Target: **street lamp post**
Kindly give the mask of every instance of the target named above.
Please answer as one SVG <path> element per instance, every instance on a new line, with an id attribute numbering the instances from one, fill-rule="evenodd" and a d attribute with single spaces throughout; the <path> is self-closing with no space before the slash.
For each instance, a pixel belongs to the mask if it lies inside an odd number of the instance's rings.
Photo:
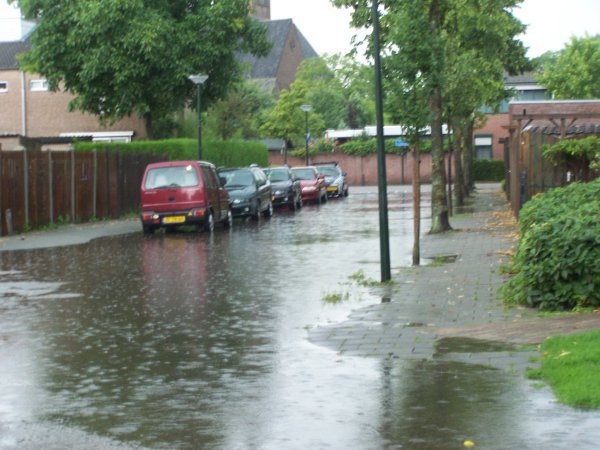
<path id="1" fill-rule="evenodd" d="M 387 187 L 384 135 L 384 125 L 382 91 L 381 60 L 380 53 L 378 0 L 372 0 L 373 43 L 374 68 L 375 72 L 375 95 L 376 105 L 377 137 L 378 180 L 379 198 L 380 249 L 381 265 L 381 281 L 384 282 L 391 280 L 391 269 L 389 239 L 389 229 Z"/>
<path id="2" fill-rule="evenodd" d="M 308 113 L 312 110 L 312 106 L 308 104 L 303 104 L 300 108 L 305 114 L 305 163 L 307 167 L 309 164 L 309 159 L 308 148 L 309 140 L 308 119 Z"/>
<path id="3" fill-rule="evenodd" d="M 198 125 L 198 160 L 202 160 L 202 137 L 201 114 L 201 89 L 204 82 L 208 79 L 208 75 L 202 74 L 197 74 L 195 75 L 191 75 L 188 77 L 197 87 L 197 103 Z"/>

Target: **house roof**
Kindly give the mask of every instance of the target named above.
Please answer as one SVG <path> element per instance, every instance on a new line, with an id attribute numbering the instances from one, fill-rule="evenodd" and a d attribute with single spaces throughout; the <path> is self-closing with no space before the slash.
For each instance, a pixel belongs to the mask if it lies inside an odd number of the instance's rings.
<path id="1" fill-rule="evenodd" d="M 19 64 L 17 59 L 17 55 L 21 53 L 25 52 L 30 49 L 30 43 L 28 38 L 23 40 L 18 41 L 0 42 L 0 70 L 15 70 L 19 68 Z"/>
<path id="2" fill-rule="evenodd" d="M 282 19 L 263 22 L 267 29 L 267 38 L 273 45 L 269 54 L 265 57 L 259 57 L 249 54 L 244 54 L 239 56 L 239 60 L 242 64 L 251 68 L 248 74 L 250 78 L 260 78 L 265 79 L 272 78 L 276 78 L 280 63 L 283 55 L 285 43 L 292 29 L 295 29 L 297 35 L 304 59 L 318 57 L 317 53 L 295 25 L 291 19 Z"/>

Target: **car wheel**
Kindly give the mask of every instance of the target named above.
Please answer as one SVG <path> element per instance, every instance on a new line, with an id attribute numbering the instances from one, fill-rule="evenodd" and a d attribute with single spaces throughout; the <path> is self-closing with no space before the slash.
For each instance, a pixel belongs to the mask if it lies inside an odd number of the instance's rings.
<path id="1" fill-rule="evenodd" d="M 328 196 L 326 191 L 325 190 L 323 197 L 323 201 L 325 204 L 328 200 Z"/>
<path id="2" fill-rule="evenodd" d="M 213 211 L 208 211 L 208 215 L 204 224 L 203 229 L 206 232 L 212 233 L 214 230 L 214 216 L 212 212 Z"/>
<path id="3" fill-rule="evenodd" d="M 154 234 L 155 228 L 151 225 L 143 225 L 143 231 L 144 235 L 150 235 Z"/>
<path id="4" fill-rule="evenodd" d="M 288 205 L 290 211 L 296 211 L 298 208 L 298 203 L 294 197 L 291 202 Z"/>
<path id="5" fill-rule="evenodd" d="M 344 195 L 344 197 L 348 197 L 349 194 L 349 190 L 347 186 L 344 191 L 343 197 Z"/>
<path id="6" fill-rule="evenodd" d="M 320 205 L 322 204 L 322 196 L 320 192 L 319 193 L 317 201 L 317 204 Z"/>
<path id="7" fill-rule="evenodd" d="M 268 218 L 272 217 L 273 215 L 273 206 L 271 201 L 270 201 L 267 208 L 264 212 L 264 216 Z"/>
<path id="8" fill-rule="evenodd" d="M 233 218 L 232 214 L 231 209 L 228 209 L 226 218 L 223 221 L 223 225 L 225 229 L 229 229 L 232 227 L 233 223 Z"/>
<path id="9" fill-rule="evenodd" d="M 298 198 L 298 203 L 297 201 L 298 209 L 301 209 L 303 206 L 303 199 L 301 195 Z"/>
<path id="10" fill-rule="evenodd" d="M 260 205 L 257 203 L 254 210 L 251 214 L 251 218 L 256 221 L 260 221 L 260 215 L 261 217 L 260 209 Z"/>

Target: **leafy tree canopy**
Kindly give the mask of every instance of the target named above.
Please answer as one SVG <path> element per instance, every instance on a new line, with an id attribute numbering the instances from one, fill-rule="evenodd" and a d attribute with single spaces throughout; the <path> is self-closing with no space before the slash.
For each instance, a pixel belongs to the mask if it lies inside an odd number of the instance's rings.
<path id="1" fill-rule="evenodd" d="M 311 110 L 306 117 L 300 106 L 307 103 L 307 84 L 302 81 L 296 81 L 291 86 L 289 91 L 285 90 L 281 91 L 279 99 L 273 110 L 271 111 L 261 129 L 263 133 L 270 137 L 283 139 L 289 144 L 304 145 L 304 137 L 306 129 L 306 120 L 308 117 L 308 123 L 309 133 L 313 136 L 321 136 L 325 130 L 325 125 L 323 120 L 319 113 Z"/>
<path id="2" fill-rule="evenodd" d="M 248 52 L 263 56 L 269 51 L 265 27 L 248 16 L 249 0 L 158 0 L 96 0 L 80 1 L 58 0 L 12 0 L 17 2 L 26 17 L 37 19 L 38 24 L 32 36 L 32 47 L 22 60 L 24 69 L 46 76 L 52 89 L 62 88 L 76 95 L 70 107 L 94 114 L 109 122 L 117 120 L 134 112 L 146 119 L 151 132 L 153 123 L 166 118 L 184 106 L 186 99 L 193 98 L 196 87 L 187 79 L 190 74 L 206 73 L 209 77 L 203 90 L 205 99 L 210 101 L 223 96 L 230 84 L 240 76 L 241 70 L 235 56 L 237 52 Z"/>
<path id="3" fill-rule="evenodd" d="M 542 74 L 538 77 L 538 81 L 552 93 L 556 99 L 589 99 L 600 98 L 600 35 L 591 37 L 587 36 L 580 38 L 572 37 L 570 43 L 554 58 L 545 63 Z"/>
<path id="4" fill-rule="evenodd" d="M 273 97 L 264 91 L 254 82 L 249 80 L 236 84 L 223 99 L 218 101 L 210 108 L 205 121 L 208 133 L 225 140 L 233 138 L 251 139 L 260 138 L 260 127 L 266 120 L 266 116 L 273 107 L 274 103 Z"/>

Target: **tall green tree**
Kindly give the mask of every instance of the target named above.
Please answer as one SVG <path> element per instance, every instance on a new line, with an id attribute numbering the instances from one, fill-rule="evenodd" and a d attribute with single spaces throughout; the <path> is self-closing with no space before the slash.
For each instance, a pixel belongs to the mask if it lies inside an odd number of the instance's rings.
<path id="1" fill-rule="evenodd" d="M 538 77 L 538 81 L 545 87 L 558 99 L 595 99 L 600 98 L 600 34 L 592 37 L 586 35 L 580 38 L 572 37 L 568 45 L 554 58 L 550 57 L 544 61 L 542 74 Z"/>
<path id="2" fill-rule="evenodd" d="M 307 100 L 322 117 L 325 122 L 326 128 L 362 128 L 373 121 L 374 113 L 374 103 L 372 90 L 365 89 L 365 85 L 370 82 L 372 69 L 365 72 L 365 66 L 350 59 L 337 55 L 323 57 L 309 59 L 302 62 L 297 72 L 296 79 L 305 83 L 307 87 Z"/>
<path id="3" fill-rule="evenodd" d="M 260 138 L 260 129 L 274 105 L 274 100 L 272 96 L 262 90 L 253 82 L 248 80 L 237 84 L 230 90 L 224 98 L 214 103 L 209 110 L 205 119 L 207 135 L 212 135 L 224 140 L 235 138 L 248 139 Z"/>
<path id="4" fill-rule="evenodd" d="M 75 95 L 69 107 L 96 115 L 106 122 L 111 122 L 134 113 L 145 118 L 150 133 L 159 131 L 159 125 L 171 118 L 174 112 L 183 109 L 187 99 L 193 99 L 196 87 L 187 79 L 190 74 L 204 73 L 210 76 L 203 89 L 204 104 L 223 96 L 231 84 L 240 78 L 242 70 L 236 59 L 236 52 L 248 52 L 263 56 L 270 50 L 265 27 L 248 15 L 250 0 L 158 0 L 96 0 L 82 1 L 60 0 L 17 0 L 18 4 L 26 17 L 37 20 L 38 24 L 32 36 L 31 49 L 23 58 L 24 68 L 29 71 L 39 73 L 47 78 L 52 89 L 63 89 Z"/>
<path id="5" fill-rule="evenodd" d="M 396 0 L 380 0 L 384 11 L 382 22 L 382 38 L 386 54 L 391 54 L 390 58 L 399 58 L 404 52 L 417 60 L 412 63 L 419 67 L 417 78 L 413 72 L 399 70 L 397 87 L 411 93 L 411 83 L 420 83 L 424 92 L 428 93 L 429 120 L 432 142 L 432 233 L 450 230 L 442 134 L 442 124 L 453 111 L 460 111 L 460 119 L 473 115 L 473 111 L 492 97 L 498 97 L 497 87 L 504 70 L 515 71 L 524 66 L 525 48 L 515 37 L 523 31 L 523 25 L 510 13 L 522 0 Z M 369 7 L 372 3 L 368 0 L 331 0 L 334 5 L 354 7 L 353 24 L 358 27 L 370 27 Z M 469 86 L 469 80 L 476 80 L 486 88 L 469 91 L 468 101 L 461 102 L 461 95 L 452 95 L 452 86 L 464 88 Z M 466 74 L 471 76 L 460 79 Z"/>
<path id="6" fill-rule="evenodd" d="M 275 106 L 268 116 L 266 121 L 261 128 L 262 133 L 269 137 L 283 139 L 288 147 L 304 145 L 304 139 L 306 128 L 305 120 L 308 116 L 308 123 L 309 133 L 313 136 L 320 136 L 325 130 L 325 124 L 322 118 L 318 112 L 312 111 L 306 117 L 301 108 L 302 105 L 307 103 L 307 84 L 301 81 L 296 81 L 290 86 L 290 90 L 285 90 L 281 91 L 280 96 Z"/>

